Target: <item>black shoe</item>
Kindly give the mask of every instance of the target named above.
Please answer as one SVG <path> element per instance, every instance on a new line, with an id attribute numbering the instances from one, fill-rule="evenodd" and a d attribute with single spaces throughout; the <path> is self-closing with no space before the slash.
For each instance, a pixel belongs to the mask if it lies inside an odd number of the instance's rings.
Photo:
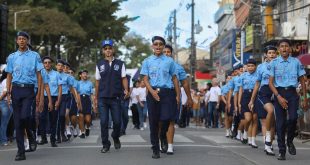
<path id="1" fill-rule="evenodd" d="M 32 141 L 30 142 L 29 140 L 29 144 L 30 152 L 36 151 L 37 147 L 37 142 L 36 141 Z"/>
<path id="2" fill-rule="evenodd" d="M 103 146 L 102 150 L 101 148 L 101 153 L 107 153 L 110 149 L 110 145 L 106 146 Z"/>
<path id="3" fill-rule="evenodd" d="M 175 153 L 172 151 L 167 151 L 167 155 L 173 155 Z"/>
<path id="4" fill-rule="evenodd" d="M 115 149 L 117 150 L 121 148 L 121 144 L 119 138 L 113 138 L 114 144 Z"/>
<path id="5" fill-rule="evenodd" d="M 48 143 L 48 142 L 46 138 L 42 138 L 37 144 L 39 145 L 43 145 Z"/>
<path id="6" fill-rule="evenodd" d="M 87 136 L 89 136 L 90 132 L 90 129 L 86 129 L 85 134 Z"/>
<path id="7" fill-rule="evenodd" d="M 257 148 L 259 147 L 255 144 L 256 145 L 251 144 L 251 147 L 253 148 Z"/>
<path id="8" fill-rule="evenodd" d="M 277 159 L 280 160 L 286 160 L 285 154 L 284 153 L 280 153 Z"/>
<path id="9" fill-rule="evenodd" d="M 248 139 L 243 139 L 242 142 L 243 144 L 247 144 L 248 143 Z"/>
<path id="10" fill-rule="evenodd" d="M 153 153 L 152 158 L 155 159 L 159 159 L 160 158 L 160 154 L 158 150 L 153 150 Z"/>
<path id="11" fill-rule="evenodd" d="M 296 155 L 296 149 L 293 143 L 289 143 L 288 145 L 287 143 L 288 149 L 289 154 L 294 155 Z"/>
<path id="12" fill-rule="evenodd" d="M 270 151 L 264 150 L 266 154 L 267 155 L 271 156 L 275 156 L 275 153 L 272 151 Z"/>
<path id="13" fill-rule="evenodd" d="M 166 153 L 168 149 L 168 143 L 166 138 L 161 138 L 161 151 L 162 153 Z"/>
<path id="14" fill-rule="evenodd" d="M 83 132 L 79 137 L 83 139 L 85 139 L 85 134 Z"/>
<path id="15" fill-rule="evenodd" d="M 15 161 L 27 160 L 26 159 L 25 153 L 17 153 L 16 158 L 15 156 Z"/>
<path id="16" fill-rule="evenodd" d="M 52 142 L 51 145 L 51 147 L 58 147 L 56 143 L 54 142 Z"/>
<path id="17" fill-rule="evenodd" d="M 62 138 L 62 142 L 67 142 L 69 140 L 63 133 Z"/>

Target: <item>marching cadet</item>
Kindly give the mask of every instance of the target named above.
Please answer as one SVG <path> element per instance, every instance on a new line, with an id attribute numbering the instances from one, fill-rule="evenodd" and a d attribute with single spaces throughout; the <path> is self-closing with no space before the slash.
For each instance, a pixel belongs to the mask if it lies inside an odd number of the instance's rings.
<path id="1" fill-rule="evenodd" d="M 156 159 L 160 158 L 159 148 L 159 130 L 162 134 L 166 134 L 168 127 L 170 121 L 175 119 L 175 113 L 176 105 L 179 106 L 180 98 L 180 90 L 178 81 L 177 76 L 177 71 L 175 67 L 175 63 L 172 58 L 170 58 L 163 54 L 163 50 L 166 44 L 164 38 L 157 36 L 152 37 L 153 50 L 154 54 L 147 58 L 143 61 L 142 68 L 140 73 L 143 77 L 146 87 L 148 91 L 147 100 L 147 104 L 149 112 L 150 131 L 151 141 L 153 153 L 152 158 Z"/>
<path id="2" fill-rule="evenodd" d="M 87 70 L 83 70 L 79 72 L 80 80 L 78 83 L 78 87 L 77 89 L 80 95 L 82 106 L 82 111 L 79 111 L 79 126 L 81 133 L 80 138 L 85 138 L 85 136 L 89 136 L 90 132 L 91 116 L 92 111 L 92 107 L 91 100 L 93 92 L 93 86 L 92 82 L 88 80 L 88 72 Z"/>
<path id="3" fill-rule="evenodd" d="M 257 81 L 254 88 L 249 106 L 249 107 L 253 107 L 254 105 L 255 110 L 258 114 L 259 119 L 261 120 L 262 126 L 263 139 L 265 143 L 265 151 L 267 155 L 271 155 L 273 156 L 275 155 L 272 149 L 272 142 L 274 138 L 275 129 L 274 124 L 275 126 L 274 112 L 274 108 L 271 97 L 272 99 L 272 92 L 269 87 L 269 79 L 271 66 L 271 62 L 275 57 L 276 59 L 276 54 L 277 48 L 271 45 L 265 48 L 265 53 L 266 61 L 259 65 L 258 64 L 257 70 L 258 78 L 257 76 Z"/>
<path id="4" fill-rule="evenodd" d="M 50 142 L 52 147 L 57 147 L 56 142 L 56 133 L 58 117 L 58 110 L 61 102 L 62 92 L 61 94 L 63 81 L 61 81 L 60 76 L 58 72 L 52 69 L 52 67 L 53 59 L 47 56 L 43 58 L 44 69 L 41 71 L 42 77 L 46 77 L 43 79 L 45 84 L 47 83 L 49 88 L 48 89 L 44 91 L 44 107 L 40 114 L 39 121 L 40 119 L 40 127 L 41 141 L 38 142 L 39 145 L 43 145 L 47 143 L 48 143 L 47 138 L 46 128 L 47 120 L 49 121 L 50 125 Z M 51 103 L 52 105 L 49 104 Z"/>
<path id="5" fill-rule="evenodd" d="M 175 63 L 175 67 L 177 71 L 177 78 L 180 82 L 184 89 L 187 96 L 187 101 L 186 103 L 188 107 L 191 107 L 193 102 L 192 99 L 190 92 L 190 88 L 186 73 L 184 69 L 181 65 L 176 62 Z M 167 152 L 168 155 L 172 155 L 174 153 L 173 150 L 173 141 L 175 130 L 175 126 L 174 128 L 175 122 L 179 120 L 180 106 L 181 105 L 176 105 L 175 119 L 173 119 L 170 121 L 168 131 L 166 136 L 167 136 L 168 147 L 166 152 Z M 173 49 L 172 46 L 168 45 L 165 45 L 165 47 L 163 53 L 167 56 L 172 58 Z M 165 135 L 164 138 L 166 138 Z M 179 86 L 178 88 L 180 88 Z M 163 148 L 162 149 L 163 151 Z"/>
<path id="6" fill-rule="evenodd" d="M 121 98 L 125 94 L 124 98 L 129 97 L 128 84 L 126 76 L 126 70 L 124 62 L 115 58 L 114 55 L 113 40 L 104 40 L 102 43 L 102 50 L 105 58 L 101 60 L 97 63 L 95 76 L 96 80 L 95 89 L 95 97 L 94 102 L 95 106 L 95 110 L 99 109 L 100 116 L 101 136 L 103 148 L 101 149 L 101 153 L 107 153 L 110 149 L 111 143 L 109 140 L 109 132 L 108 128 L 109 116 L 109 112 L 111 112 L 113 123 L 113 131 L 111 135 L 113 139 L 115 149 L 118 150 L 122 147 L 119 139 L 120 135 L 121 123 Z"/>
<path id="7" fill-rule="evenodd" d="M 223 104 L 225 111 L 225 121 L 226 135 L 224 136 L 228 137 L 232 137 L 232 130 L 231 132 L 232 121 L 232 113 L 230 113 L 230 110 L 229 111 L 227 105 L 229 89 L 228 84 L 232 77 L 230 76 L 231 74 L 229 73 L 226 79 L 226 84 L 221 87 L 221 101 L 222 101 L 224 105 Z M 230 116 L 229 114 L 230 114 L 231 114 Z"/>
<path id="8" fill-rule="evenodd" d="M 257 62 L 253 59 L 248 59 L 247 64 L 247 72 L 244 73 L 241 77 L 240 81 L 240 85 L 238 99 L 238 104 L 241 109 L 242 118 L 244 119 L 243 125 L 244 127 L 243 140 L 246 141 L 248 140 L 249 146 L 250 144 L 253 148 L 257 148 L 256 142 L 255 142 L 257 130 L 258 121 L 257 120 L 257 113 L 253 110 L 253 106 L 251 107 L 248 106 L 250 102 L 252 95 L 253 90 L 257 80 L 256 63 Z"/>
<path id="9" fill-rule="evenodd" d="M 298 79 L 301 84 L 302 90 L 303 90 L 304 100 L 302 104 L 303 109 L 307 111 L 308 105 L 308 100 L 306 94 L 305 77 L 304 79 L 305 72 L 304 68 L 298 59 L 290 57 L 289 53 L 291 49 L 291 42 L 287 39 L 283 39 L 278 42 L 278 48 L 280 56 L 273 60 L 271 64 L 269 83 L 269 86 L 275 96 L 275 109 L 276 121 L 277 139 L 279 151 L 279 155 L 278 160 L 286 160 L 286 144 L 288 148 L 288 152 L 292 155 L 296 155 L 296 149 L 293 143 L 294 136 L 296 129 L 297 119 L 298 117 L 297 112 L 299 105 L 299 97 L 296 91 L 296 88 L 298 84 Z M 285 132 L 287 128 L 287 139 L 285 143 Z"/>
<path id="10" fill-rule="evenodd" d="M 41 85 L 38 86 L 38 91 L 37 96 L 35 96 L 34 87 L 37 79 L 38 84 L 42 84 L 42 77 L 40 72 L 43 68 L 42 62 L 39 54 L 29 49 L 28 44 L 30 37 L 26 32 L 18 32 L 17 34 L 16 41 L 18 45 L 18 50 L 10 55 L 7 59 L 7 65 L 6 72 L 8 72 L 7 83 L 8 103 L 10 103 L 10 99 L 12 99 L 13 113 L 15 127 L 16 133 L 16 138 L 18 150 L 15 159 L 16 161 L 25 160 L 26 158 L 25 154 L 24 137 L 24 130 L 30 128 L 31 122 L 31 109 L 32 101 L 36 98 L 37 105 L 39 104 L 40 98 Z M 31 150 L 36 150 L 36 140 L 32 134 L 31 130 L 28 135 Z"/>

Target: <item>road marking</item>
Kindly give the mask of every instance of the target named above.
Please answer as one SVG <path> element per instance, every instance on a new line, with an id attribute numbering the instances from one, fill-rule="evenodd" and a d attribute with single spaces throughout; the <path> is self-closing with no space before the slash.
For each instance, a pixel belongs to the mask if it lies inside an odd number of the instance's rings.
<path id="1" fill-rule="evenodd" d="M 126 136 L 121 136 L 120 139 L 121 142 L 124 143 L 122 142 L 129 143 L 144 143 L 147 141 L 145 140 L 140 136 L 142 135 L 124 135 Z"/>
<path id="2" fill-rule="evenodd" d="M 194 141 L 193 141 L 188 138 L 184 136 L 179 134 L 175 134 L 174 137 L 174 142 L 179 143 L 194 143 Z"/>
<path id="3" fill-rule="evenodd" d="M 93 143 L 97 143 L 99 136 L 100 135 L 91 135 L 89 136 L 84 139 L 82 139 L 78 137 L 79 138 L 74 138 L 71 142 L 71 143 L 76 144 L 84 144 Z"/>
<path id="4" fill-rule="evenodd" d="M 206 140 L 216 142 L 214 143 L 223 144 L 229 144 L 234 143 L 232 144 L 240 143 L 240 142 L 230 139 L 227 138 L 223 136 L 208 136 L 202 135 L 204 136 L 198 136 Z"/>

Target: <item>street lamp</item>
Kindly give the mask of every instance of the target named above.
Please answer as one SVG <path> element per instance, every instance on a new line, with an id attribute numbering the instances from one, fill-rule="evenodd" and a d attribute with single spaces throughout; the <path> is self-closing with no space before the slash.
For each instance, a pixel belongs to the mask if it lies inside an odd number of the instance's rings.
<path id="1" fill-rule="evenodd" d="M 18 11 L 14 12 L 14 28 L 15 32 L 17 28 L 16 21 L 17 23 L 17 14 L 22 13 L 26 13 L 31 11 L 29 10 L 20 10 L 22 11 Z"/>

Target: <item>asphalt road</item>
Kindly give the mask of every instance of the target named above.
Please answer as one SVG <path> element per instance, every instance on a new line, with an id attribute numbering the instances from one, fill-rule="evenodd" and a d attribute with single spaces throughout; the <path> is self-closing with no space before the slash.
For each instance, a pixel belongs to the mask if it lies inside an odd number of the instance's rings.
<path id="1" fill-rule="evenodd" d="M 149 129 L 142 131 L 128 128 L 127 135 L 121 137 L 122 147 L 120 150 L 115 150 L 112 144 L 110 153 L 100 153 L 101 145 L 100 140 L 99 122 L 95 121 L 91 131 L 91 135 L 85 139 L 76 138 L 68 142 L 60 144 L 58 148 L 51 148 L 49 144 L 43 146 L 39 146 L 37 152 L 26 153 L 27 160 L 20 162 L 15 162 L 14 160 L 17 149 L 15 144 L 4 147 L 0 146 L 0 165 L 20 164 L 27 165 L 73 165 L 95 164 L 114 165 L 157 165 L 161 164 L 178 165 L 204 165 L 208 164 L 213 165 L 235 165 L 262 164 L 275 165 L 279 164 L 283 165 L 300 164 L 308 164 L 310 160 L 310 143 L 302 144 L 300 140 L 295 140 L 295 144 L 297 148 L 297 156 L 287 155 L 287 161 L 278 161 L 274 156 L 266 156 L 263 151 L 262 137 L 257 137 L 259 148 L 253 149 L 246 145 L 244 145 L 237 141 L 225 138 L 223 129 L 207 129 L 200 127 L 193 126 L 184 129 L 180 128 L 176 129 L 175 144 L 175 154 L 171 155 L 161 154 L 161 158 L 156 160 L 151 158 L 152 154 L 149 137 Z M 278 153 L 276 146 L 274 151 Z"/>

